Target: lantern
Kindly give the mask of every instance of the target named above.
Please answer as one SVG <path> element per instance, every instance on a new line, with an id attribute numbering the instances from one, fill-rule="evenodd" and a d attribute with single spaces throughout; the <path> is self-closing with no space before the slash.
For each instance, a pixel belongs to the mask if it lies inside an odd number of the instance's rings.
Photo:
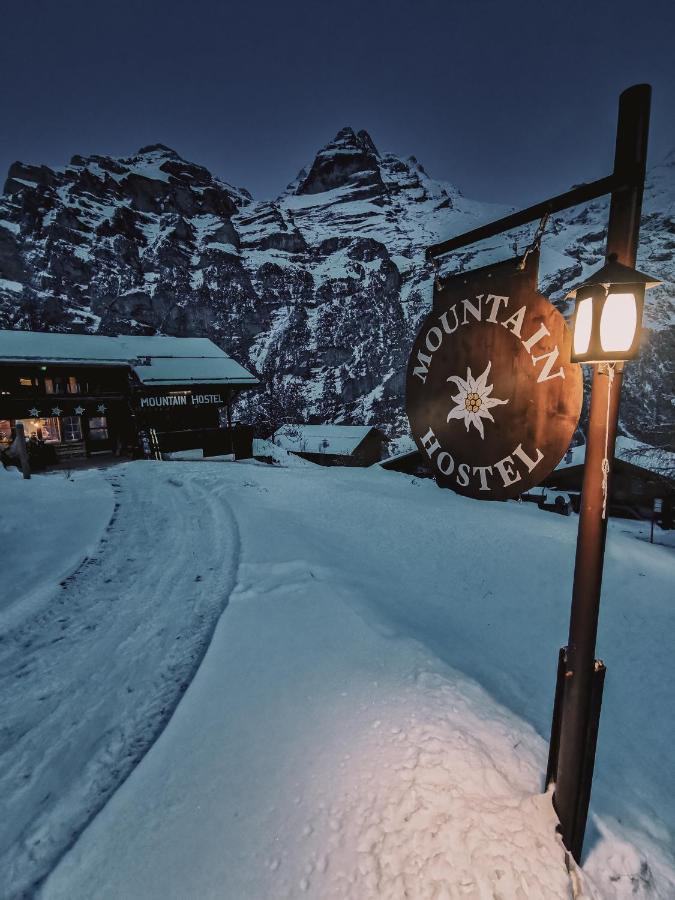
<path id="1" fill-rule="evenodd" d="M 658 280 L 622 264 L 612 254 L 605 265 L 569 293 L 568 297 L 576 298 L 573 332 L 572 362 L 587 363 L 628 360 L 638 353 L 643 312 L 645 289 L 661 284 Z"/>

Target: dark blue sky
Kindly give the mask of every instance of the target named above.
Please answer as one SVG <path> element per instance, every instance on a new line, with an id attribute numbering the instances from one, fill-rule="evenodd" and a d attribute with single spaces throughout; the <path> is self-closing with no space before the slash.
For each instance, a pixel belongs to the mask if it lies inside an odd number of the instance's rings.
<path id="1" fill-rule="evenodd" d="M 338 0 L 258 0 L 162 0 L 4 0 L 0 4 L 0 171 L 2 180 L 12 160 L 63 166 L 74 153 L 129 154 L 144 144 L 161 142 L 259 197 L 275 196 L 344 124 L 368 130 L 380 150 L 416 155 L 431 175 L 457 183 L 467 196 L 520 206 L 611 170 L 618 93 L 633 82 L 648 81 L 654 89 L 649 163 L 658 162 L 675 144 L 675 1 L 603 2 L 596 0 L 408 0 Z"/>

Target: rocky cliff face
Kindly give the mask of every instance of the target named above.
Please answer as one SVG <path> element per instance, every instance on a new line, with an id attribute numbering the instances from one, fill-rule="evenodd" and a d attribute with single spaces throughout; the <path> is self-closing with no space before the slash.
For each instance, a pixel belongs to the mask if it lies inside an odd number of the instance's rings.
<path id="1" fill-rule="evenodd" d="M 0 203 L 0 327 L 117 333 L 160 333 L 208 336 L 267 381 L 266 395 L 247 402 L 249 415 L 262 409 L 271 416 L 384 424 L 399 432 L 404 427 L 403 400 L 405 363 L 417 326 L 431 304 L 433 270 L 424 260 L 425 246 L 504 214 L 505 208 L 466 200 L 454 186 L 431 179 L 415 159 L 379 153 L 368 134 L 345 127 L 275 201 L 258 201 L 160 144 L 146 147 L 127 159 L 75 156 L 63 170 L 13 164 Z M 675 293 L 675 156 L 651 172 L 645 199 L 640 265 L 666 282 L 649 295 L 643 353 L 628 369 L 622 425 L 626 433 L 648 439 L 672 421 L 673 297 Z M 599 201 L 550 221 L 542 249 L 541 288 L 564 308 L 564 291 L 602 261 L 607 204 Z M 481 264 L 526 248 L 531 230 L 525 229 L 475 246 L 445 261 L 445 271 Z"/>

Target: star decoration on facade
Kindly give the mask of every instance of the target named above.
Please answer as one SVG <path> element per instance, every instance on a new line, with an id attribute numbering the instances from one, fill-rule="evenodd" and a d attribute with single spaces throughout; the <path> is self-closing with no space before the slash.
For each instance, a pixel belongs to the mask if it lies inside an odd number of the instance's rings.
<path id="1" fill-rule="evenodd" d="M 40 415 L 40 410 L 35 407 L 34 407 L 29 410 L 29 415 L 32 417 L 39 417 Z"/>
<path id="2" fill-rule="evenodd" d="M 102 414 L 106 412 L 106 408 L 105 404 L 99 404 L 97 407 L 97 411 Z"/>
<path id="3" fill-rule="evenodd" d="M 489 396 L 493 389 L 493 385 L 486 385 L 492 362 L 489 362 L 485 371 L 476 379 L 472 378 L 471 369 L 467 367 L 467 375 L 466 379 L 456 376 L 450 376 L 447 381 L 456 383 L 459 392 L 450 399 L 456 404 L 449 412 L 447 418 L 448 422 L 453 419 L 463 419 L 467 432 L 472 424 L 484 440 L 484 431 L 482 418 L 494 422 L 493 415 L 488 411 L 494 406 L 506 404 L 510 400 L 500 400 Z"/>
<path id="4" fill-rule="evenodd" d="M 57 406 L 52 408 L 52 415 L 55 416 L 60 416 L 62 411 L 60 407 Z"/>
<path id="5" fill-rule="evenodd" d="M 83 406 L 78 405 L 75 409 L 74 411 L 76 415 L 83 415 L 85 411 Z"/>

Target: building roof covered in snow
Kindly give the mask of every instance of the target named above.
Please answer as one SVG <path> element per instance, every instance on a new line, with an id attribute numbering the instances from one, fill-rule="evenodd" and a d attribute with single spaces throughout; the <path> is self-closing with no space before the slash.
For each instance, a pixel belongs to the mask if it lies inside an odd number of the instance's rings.
<path id="1" fill-rule="evenodd" d="M 112 336 L 0 330 L 0 363 L 35 363 L 119 366 L 130 365 L 143 384 L 152 385 L 184 385 L 196 383 L 217 384 L 258 384 L 256 378 L 207 338 L 189 338 L 162 336 Z"/>
<path id="2" fill-rule="evenodd" d="M 230 383 L 255 385 L 259 383 L 257 379 L 223 352 L 222 356 L 179 358 L 149 357 L 147 364 L 133 366 L 133 370 L 144 385 L 186 385 L 198 383 L 207 384 L 226 384 Z"/>
<path id="3" fill-rule="evenodd" d="M 615 459 L 666 477 L 672 477 L 672 473 L 675 469 L 675 453 L 623 436 L 617 436 L 615 450 Z M 560 471 L 578 466 L 584 466 L 586 445 L 582 445 L 570 448 L 556 468 L 556 471 Z"/>
<path id="4" fill-rule="evenodd" d="M 277 445 L 289 451 L 299 453 L 314 453 L 330 455 L 351 455 L 375 428 L 371 426 L 341 425 L 326 424 L 318 425 L 302 425 L 286 424 L 276 432 L 274 441 Z"/>

